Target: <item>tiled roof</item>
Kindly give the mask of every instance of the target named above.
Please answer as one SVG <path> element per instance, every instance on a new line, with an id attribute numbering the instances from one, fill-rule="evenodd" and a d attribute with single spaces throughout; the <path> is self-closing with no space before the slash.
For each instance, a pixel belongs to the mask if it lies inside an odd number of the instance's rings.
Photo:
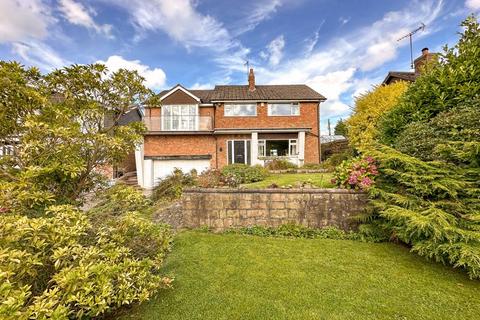
<path id="1" fill-rule="evenodd" d="M 327 100 L 324 96 L 312 89 L 306 85 L 256 85 L 254 91 L 249 91 L 248 85 L 217 85 L 213 91 L 213 93 L 210 97 L 212 101 L 253 100 L 259 101 L 266 100 Z"/>
<path id="2" fill-rule="evenodd" d="M 189 90 L 191 93 L 199 98 L 200 98 L 202 103 L 208 103 L 212 100 L 210 98 L 213 93 L 214 90 L 210 90 Z"/>
<path id="3" fill-rule="evenodd" d="M 224 101 L 247 100 L 259 101 L 278 100 L 327 100 L 324 96 L 320 94 L 306 85 L 257 85 L 255 91 L 248 91 L 248 85 L 218 85 L 212 90 L 192 90 L 186 89 L 191 93 L 201 99 L 201 103 L 209 103 L 212 101 Z M 158 95 L 163 96 L 173 89 L 161 91 Z"/>
<path id="4" fill-rule="evenodd" d="M 390 83 L 392 79 L 396 78 L 402 80 L 412 82 L 414 82 L 417 76 L 415 73 L 416 72 L 406 72 L 394 71 L 390 71 L 386 77 L 383 82 L 383 84 L 388 84 Z"/>

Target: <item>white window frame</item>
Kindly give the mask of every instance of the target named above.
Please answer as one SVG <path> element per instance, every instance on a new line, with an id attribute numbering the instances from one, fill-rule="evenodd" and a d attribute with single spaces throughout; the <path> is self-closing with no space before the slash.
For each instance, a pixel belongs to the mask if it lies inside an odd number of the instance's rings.
<path id="1" fill-rule="evenodd" d="M 231 103 L 227 104 L 224 104 L 224 117 L 256 117 L 257 115 L 257 107 L 258 109 L 257 103 Z M 252 115 L 247 115 L 227 114 L 227 108 L 241 107 L 244 106 L 253 106 L 254 108 L 255 113 Z"/>
<path id="2" fill-rule="evenodd" d="M 230 151 L 228 145 L 229 147 L 229 142 L 232 142 L 232 150 L 231 148 L 232 156 L 232 161 L 234 161 L 235 157 L 235 151 L 234 142 L 237 141 L 243 141 L 244 143 L 244 164 L 248 164 L 248 159 L 250 156 L 250 161 L 252 164 L 251 154 L 248 153 L 247 142 L 250 142 L 250 149 L 252 148 L 252 144 L 250 139 L 236 139 L 232 140 L 227 140 L 226 143 L 226 147 L 227 153 L 226 151 L 227 159 L 227 163 L 228 165 L 233 164 L 236 162 L 229 163 L 229 153 Z"/>
<path id="3" fill-rule="evenodd" d="M 170 105 L 162 105 L 161 110 L 161 115 L 162 113 L 161 119 L 162 123 L 161 124 L 162 131 L 198 131 L 199 127 L 198 104 L 172 104 Z M 193 114 L 178 114 L 178 128 L 173 128 L 173 124 L 174 116 L 172 115 L 172 111 L 170 115 L 165 115 L 167 108 L 184 108 L 186 107 L 190 108 L 194 106 L 195 110 Z M 181 122 L 182 124 L 182 117 L 186 117 L 187 123 L 188 123 L 187 128 L 182 127 Z M 164 129 L 167 127 L 166 124 L 168 121 L 170 125 L 170 129 Z"/>
<path id="4" fill-rule="evenodd" d="M 283 141 L 288 140 L 288 157 L 294 157 L 299 155 L 298 143 L 298 139 L 259 139 L 257 144 L 258 146 L 258 157 L 271 157 L 266 155 L 266 141 L 276 141 L 274 140 Z M 292 146 L 295 146 L 296 150 L 296 154 L 291 154 Z M 263 149 L 261 152 L 261 148 Z"/>
<path id="5" fill-rule="evenodd" d="M 301 104 L 292 102 L 293 103 L 268 103 L 267 110 L 268 117 L 269 116 L 283 117 L 296 116 L 300 116 L 300 105 Z M 272 113 L 272 109 L 271 107 L 275 105 L 289 105 L 290 107 L 290 114 L 288 115 L 280 115 L 274 114 Z M 295 113 L 294 110 L 297 110 Z"/>

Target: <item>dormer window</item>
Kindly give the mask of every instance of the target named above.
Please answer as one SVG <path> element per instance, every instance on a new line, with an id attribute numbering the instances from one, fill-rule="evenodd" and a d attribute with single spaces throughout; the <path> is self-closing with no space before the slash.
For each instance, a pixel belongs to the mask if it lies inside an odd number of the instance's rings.
<path id="1" fill-rule="evenodd" d="M 257 107 L 256 103 L 249 104 L 245 104 L 241 103 L 243 104 L 225 104 L 224 109 L 224 116 L 230 117 L 245 116 L 256 116 L 257 114 Z"/>
<path id="2" fill-rule="evenodd" d="M 300 108 L 298 103 L 269 103 L 268 106 L 268 116 L 296 116 L 300 115 Z"/>

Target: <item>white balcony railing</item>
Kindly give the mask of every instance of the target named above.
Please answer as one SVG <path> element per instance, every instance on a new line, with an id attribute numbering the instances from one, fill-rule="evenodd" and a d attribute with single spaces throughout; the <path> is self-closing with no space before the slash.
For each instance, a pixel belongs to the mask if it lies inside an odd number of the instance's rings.
<path id="1" fill-rule="evenodd" d="M 213 130 L 213 124 L 211 116 L 188 115 L 178 115 L 174 116 L 145 117 L 144 122 L 146 126 L 148 131 L 209 131 Z"/>

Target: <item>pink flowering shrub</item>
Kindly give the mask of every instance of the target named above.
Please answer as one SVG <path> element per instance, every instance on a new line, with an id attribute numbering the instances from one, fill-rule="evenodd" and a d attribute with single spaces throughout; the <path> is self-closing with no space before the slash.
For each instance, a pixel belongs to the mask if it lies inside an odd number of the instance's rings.
<path id="1" fill-rule="evenodd" d="M 335 168 L 333 181 L 331 182 L 341 188 L 366 190 L 374 184 L 375 177 L 378 175 L 378 169 L 375 161 L 372 157 L 366 156 L 368 157 L 359 157 L 344 161 Z"/>

